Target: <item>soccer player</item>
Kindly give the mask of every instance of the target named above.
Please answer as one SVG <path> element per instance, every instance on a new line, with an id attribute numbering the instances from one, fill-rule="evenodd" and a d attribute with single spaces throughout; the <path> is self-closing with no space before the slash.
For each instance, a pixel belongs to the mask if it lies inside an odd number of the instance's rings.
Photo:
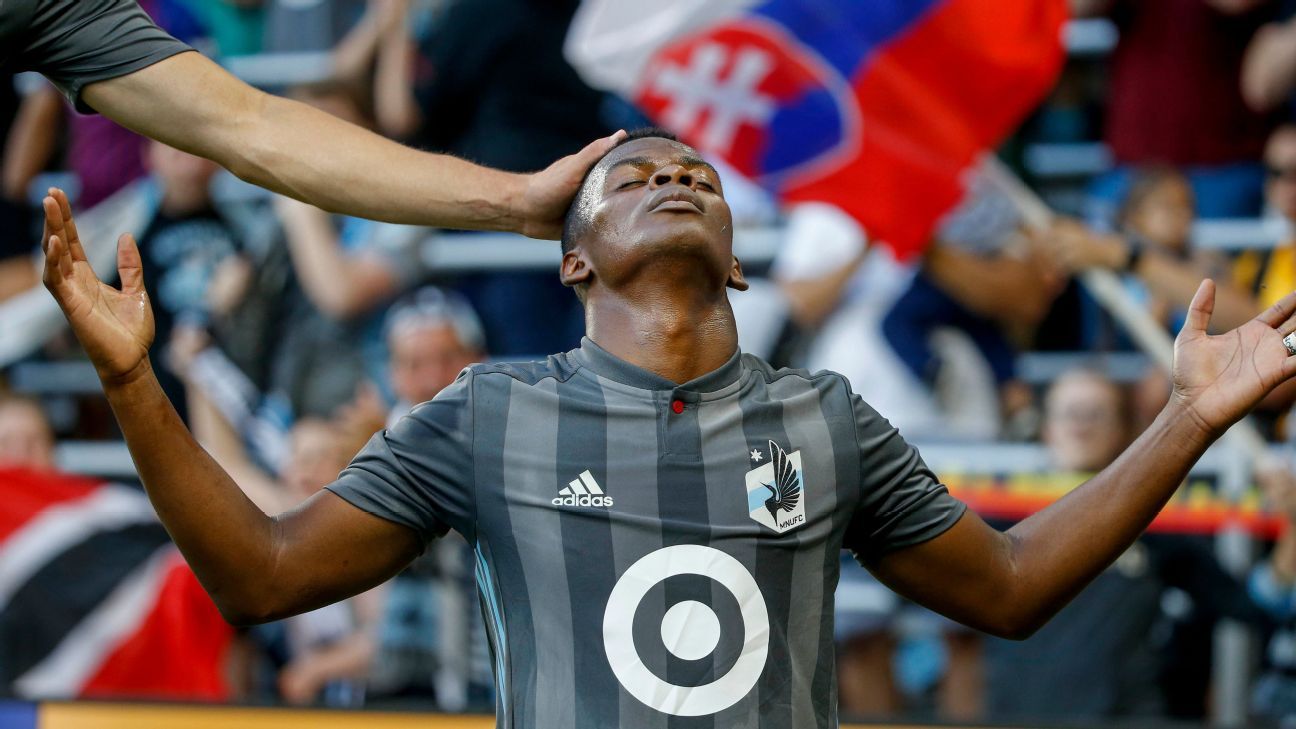
<path id="1" fill-rule="evenodd" d="M 46 199 L 46 281 L 93 361 L 150 497 L 170 533 L 228 620 L 244 624 L 295 614 L 360 592 L 392 576 L 439 535 L 454 528 L 474 547 L 483 609 L 493 643 L 501 727 L 835 727 L 833 600 L 841 548 L 850 549 L 888 585 L 924 605 L 993 635 L 1029 635 L 1127 547 L 1147 525 L 1208 445 L 1278 383 L 1296 374 L 1296 360 L 1281 340 L 1295 328 L 1296 293 L 1234 332 L 1208 337 L 1214 284 L 1203 282 L 1177 341 L 1173 397 L 1159 418 L 1111 468 L 1006 533 L 996 532 L 949 495 L 913 449 L 835 373 L 780 370 L 740 351 L 725 287 L 744 288 L 742 269 L 732 254 L 731 217 L 716 171 L 688 147 L 651 130 L 614 148 L 593 167 L 567 216 L 561 277 L 585 303 L 588 336 L 578 349 L 534 363 L 470 366 L 451 387 L 372 439 L 334 483 L 289 512 L 270 518 L 255 507 L 191 438 L 156 384 L 146 353 L 153 330 L 131 237 L 119 243 L 120 291 L 100 283 L 86 263 L 63 196 Z"/>
<path id="2" fill-rule="evenodd" d="M 134 0 L 0 0 L 0 67 L 9 71 L 36 70 L 50 78 L 82 112 L 98 112 L 139 133 L 179 149 L 214 160 L 242 179 L 334 212 L 404 224 L 514 231 L 535 237 L 558 238 L 563 215 L 587 168 L 614 144 L 617 136 L 598 140 L 536 174 L 509 174 L 447 156 L 415 151 L 305 105 L 256 91 L 157 27 Z"/>

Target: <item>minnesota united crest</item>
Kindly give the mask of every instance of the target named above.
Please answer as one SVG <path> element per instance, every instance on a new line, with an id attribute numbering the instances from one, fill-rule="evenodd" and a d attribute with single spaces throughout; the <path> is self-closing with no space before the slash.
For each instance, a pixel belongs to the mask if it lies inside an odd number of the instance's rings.
<path id="1" fill-rule="evenodd" d="M 745 473 L 750 516 L 753 520 L 779 533 L 783 533 L 806 523 L 801 454 L 799 450 L 789 454 L 771 440 L 769 444 L 769 462 Z M 753 459 L 758 460 L 758 452 L 753 450 Z"/>

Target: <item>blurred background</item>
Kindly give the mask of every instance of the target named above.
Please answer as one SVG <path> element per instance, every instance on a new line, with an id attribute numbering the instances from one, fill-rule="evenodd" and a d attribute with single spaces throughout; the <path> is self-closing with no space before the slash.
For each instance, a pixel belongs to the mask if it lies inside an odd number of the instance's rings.
<path id="1" fill-rule="evenodd" d="M 1169 343 L 1201 278 L 1218 282 L 1214 328 L 1233 328 L 1296 287 L 1296 9 L 1292 0 L 1010 0 L 1001 3 L 778 0 L 651 4 L 603 0 L 141 0 L 158 23 L 253 85 L 302 101 L 411 145 L 514 171 L 533 171 L 618 128 L 664 125 L 719 163 L 736 220 L 735 245 L 753 288 L 732 296 L 743 349 L 783 366 L 837 370 L 911 441 L 957 496 L 1002 528 L 1044 506 L 1111 462 L 1167 400 Z M 494 685 L 467 544 L 446 537 L 391 582 L 346 602 L 273 624 L 238 630 L 224 624 L 153 516 L 93 372 L 39 281 L 39 201 L 51 185 L 68 190 L 98 273 L 110 275 L 117 233 L 136 233 L 157 320 L 154 368 L 195 435 L 267 513 L 285 510 L 331 481 L 374 430 L 439 392 L 470 362 L 538 357 L 576 347 L 584 327 L 580 303 L 557 282 L 558 245 L 505 235 L 438 231 L 343 218 L 244 184 L 211 164 L 74 111 L 41 76 L 0 78 L 0 697 L 29 700 L 98 698 L 492 713 Z M 1282 389 L 1208 454 L 1152 529 L 1033 639 L 1009 643 L 966 629 L 895 596 L 844 554 L 836 611 L 841 714 L 858 720 L 1106 726 L 1179 724 L 1296 726 L 1296 468 L 1295 387 Z"/>

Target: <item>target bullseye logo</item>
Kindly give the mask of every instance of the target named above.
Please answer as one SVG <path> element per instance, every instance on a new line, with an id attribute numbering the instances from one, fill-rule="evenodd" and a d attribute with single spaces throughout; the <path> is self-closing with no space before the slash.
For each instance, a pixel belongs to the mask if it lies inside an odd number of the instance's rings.
<path id="1" fill-rule="evenodd" d="M 768 653 L 769 621 L 765 601 L 754 578 L 738 560 L 716 549 L 700 545 L 675 545 L 655 551 L 636 561 L 620 578 L 611 592 L 605 611 L 603 633 L 609 663 L 622 686 L 641 703 L 664 713 L 680 716 L 701 716 L 717 713 L 735 704 L 752 690 L 764 669 Z M 696 686 L 681 686 L 662 680 L 649 669 L 638 652 L 633 635 L 634 616 L 645 596 L 656 584 L 679 575 L 699 575 L 713 580 L 729 591 L 737 602 L 742 618 L 743 637 L 740 655 L 727 672 L 709 683 Z M 661 635 L 666 649 L 680 659 L 701 660 L 714 652 L 719 642 L 721 627 L 713 609 L 701 602 L 686 600 L 673 605 L 662 618 Z"/>

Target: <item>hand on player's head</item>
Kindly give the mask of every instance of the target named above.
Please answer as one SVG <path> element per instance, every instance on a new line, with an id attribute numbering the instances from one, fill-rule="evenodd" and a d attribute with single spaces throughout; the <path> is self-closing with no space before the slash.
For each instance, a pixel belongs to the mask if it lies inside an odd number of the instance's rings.
<path id="1" fill-rule="evenodd" d="M 610 136 L 593 141 L 577 153 L 561 158 L 545 169 L 529 176 L 523 196 L 523 219 L 522 232 L 529 237 L 552 240 L 560 238 L 563 231 L 564 217 L 588 172 L 602 157 L 625 137 L 625 132 L 620 130 Z"/>

